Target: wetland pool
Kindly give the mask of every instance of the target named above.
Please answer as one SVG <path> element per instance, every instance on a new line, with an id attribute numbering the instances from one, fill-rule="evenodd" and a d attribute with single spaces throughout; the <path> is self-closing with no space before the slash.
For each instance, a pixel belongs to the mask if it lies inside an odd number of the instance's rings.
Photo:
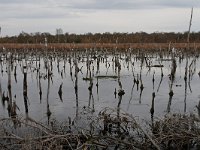
<path id="1" fill-rule="evenodd" d="M 158 118 L 170 113 L 194 113 L 198 114 L 200 97 L 200 80 L 199 76 L 200 66 L 200 61 L 197 53 L 189 55 L 179 51 L 171 53 L 167 52 L 158 52 L 152 53 L 134 52 L 130 50 L 126 52 L 112 52 L 92 50 L 60 52 L 41 52 L 29 51 L 21 53 L 19 52 L 10 52 L 5 50 L 0 52 L 1 61 L 0 64 L 0 97 L 2 102 L 0 105 L 0 117 L 8 117 L 13 115 L 22 116 L 28 116 L 42 122 L 48 122 L 53 119 L 63 121 L 69 118 L 75 119 L 79 117 L 83 111 L 88 110 L 92 114 L 97 114 L 105 108 L 119 109 L 134 116 L 149 121 L 153 116 Z M 152 93 L 156 93 L 153 101 Z M 173 91 L 170 97 L 170 91 Z"/>

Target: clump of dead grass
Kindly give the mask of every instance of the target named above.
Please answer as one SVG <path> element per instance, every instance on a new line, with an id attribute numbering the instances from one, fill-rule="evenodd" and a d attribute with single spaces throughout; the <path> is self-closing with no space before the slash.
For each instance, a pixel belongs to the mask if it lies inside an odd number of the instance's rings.
<path id="1" fill-rule="evenodd" d="M 131 115 L 126 113 L 119 109 L 114 109 L 106 108 L 98 114 L 94 114 L 92 110 L 84 108 L 82 112 L 74 119 L 69 118 L 69 121 L 65 122 L 51 121 L 49 125 L 42 124 L 28 117 L 24 118 L 20 117 L 12 118 L 5 118 L 0 120 L 1 127 L 0 128 L 0 148 L 5 149 L 42 149 L 52 149 L 56 150 L 65 149 L 137 149 L 166 149 L 173 148 L 179 149 L 194 148 L 198 149 L 200 137 L 200 121 L 195 115 L 182 115 L 178 114 L 165 116 L 163 119 L 156 120 L 151 126 L 146 128 L 138 123 L 138 120 Z"/>
<path id="2" fill-rule="evenodd" d="M 158 144 L 164 149 L 168 148 L 179 149 L 187 149 L 194 148 L 198 149 L 200 145 L 199 146 L 200 140 L 200 119 L 194 115 L 190 115 L 172 114 L 174 115 L 169 115 L 164 118 L 164 119 L 156 121 L 153 126 L 152 129 L 152 136 L 155 141 L 158 141 Z"/>

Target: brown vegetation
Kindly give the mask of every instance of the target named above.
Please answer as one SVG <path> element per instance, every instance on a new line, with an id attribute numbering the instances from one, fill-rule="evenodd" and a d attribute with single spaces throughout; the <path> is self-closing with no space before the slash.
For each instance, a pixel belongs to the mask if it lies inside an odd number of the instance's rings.
<path id="1" fill-rule="evenodd" d="M 116 44 L 112 43 L 99 43 L 95 44 L 89 43 L 78 43 L 74 44 L 70 43 L 50 43 L 46 46 L 43 44 L 25 44 L 7 43 L 3 43 L 5 44 L 0 44 L 0 49 L 4 49 L 2 48 L 9 49 L 38 49 L 43 50 L 41 49 L 55 50 L 63 50 L 82 49 L 88 49 L 93 48 L 100 49 L 104 49 L 104 48 L 108 50 L 111 49 L 125 50 L 129 48 L 136 49 L 155 50 L 163 50 L 161 49 L 167 50 L 169 49 L 169 43 L 120 43 Z M 184 49 L 188 48 L 188 44 L 186 43 L 172 43 L 174 44 L 170 44 L 170 47 L 173 47 L 179 49 Z M 200 43 L 190 43 L 189 46 L 189 48 L 194 49 L 200 49 Z"/>
<path id="2" fill-rule="evenodd" d="M 18 36 L 6 37 L 0 38 L 0 43 L 27 43 L 31 44 L 35 43 L 37 44 L 46 42 L 51 43 L 171 43 L 188 43 L 188 39 L 187 41 L 189 31 L 182 33 L 178 33 L 170 32 L 168 33 L 164 32 L 144 33 L 146 32 L 126 33 L 116 33 L 118 32 L 110 33 L 109 32 L 103 33 L 98 33 L 74 34 L 64 33 L 66 34 L 53 35 L 49 33 L 40 33 L 38 32 L 29 34 L 24 32 L 20 33 Z M 199 43 L 200 41 L 200 32 L 191 32 L 189 38 L 190 43 Z"/>
<path id="3" fill-rule="evenodd" d="M 0 148 L 5 149 L 39 149 L 53 149 L 57 150 L 64 149 L 111 149 L 160 149 L 187 149 L 194 148 L 198 149 L 199 145 L 200 128 L 199 127 L 200 119 L 193 115 L 191 116 L 176 114 L 167 116 L 154 122 L 150 127 L 145 127 L 140 126 L 137 120 L 129 114 L 121 112 L 119 116 L 117 110 L 115 110 L 106 108 L 96 116 L 92 115 L 87 122 L 88 126 L 85 128 L 78 127 L 75 120 L 63 123 L 61 123 L 54 121 L 49 125 L 45 125 L 30 118 L 5 118 L 0 120 L 1 127 L 0 130 Z M 88 116 L 89 111 L 84 110 L 84 114 Z"/>

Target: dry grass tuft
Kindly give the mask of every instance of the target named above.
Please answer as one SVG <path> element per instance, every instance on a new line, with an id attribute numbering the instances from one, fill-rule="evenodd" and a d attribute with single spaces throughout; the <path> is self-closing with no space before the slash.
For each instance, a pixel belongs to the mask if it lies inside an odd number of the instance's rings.
<path id="1" fill-rule="evenodd" d="M 125 113 L 118 109 L 117 110 L 106 108 L 97 115 L 92 114 L 92 111 L 85 108 L 79 117 L 64 123 L 60 123 L 55 121 L 51 121 L 50 125 L 45 125 L 30 118 L 5 118 L 0 120 L 1 127 L 0 130 L 0 149 L 11 149 L 15 150 L 22 149 L 26 150 L 35 149 L 39 150 L 48 149 L 60 150 L 61 149 L 136 149 L 170 149 L 168 148 L 177 149 L 187 149 L 194 148 L 198 149 L 200 137 L 200 120 L 193 115 L 187 116 L 178 114 L 170 116 L 166 116 L 164 119 L 155 121 L 151 128 L 153 130 L 143 129 L 134 117 L 129 114 Z M 86 126 L 80 126 L 80 122 L 84 120 Z M 88 120 L 85 121 L 85 116 Z"/>

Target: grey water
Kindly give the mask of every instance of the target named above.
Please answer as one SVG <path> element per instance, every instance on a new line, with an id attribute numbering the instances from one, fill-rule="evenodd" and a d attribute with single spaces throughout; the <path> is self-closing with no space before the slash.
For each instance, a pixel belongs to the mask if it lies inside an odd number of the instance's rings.
<path id="1" fill-rule="evenodd" d="M 45 122 L 54 119 L 62 121 L 67 120 L 69 117 L 73 119 L 78 117 L 85 109 L 91 110 L 91 113 L 97 114 L 105 108 L 110 108 L 115 109 L 119 108 L 123 111 L 141 119 L 150 120 L 152 116 L 160 118 L 169 113 L 194 113 L 198 114 L 198 106 L 200 99 L 200 80 L 199 76 L 200 66 L 200 59 L 195 55 L 186 55 L 182 53 L 173 55 L 176 65 L 174 80 L 172 80 L 171 74 L 173 66 L 172 59 L 172 55 L 163 53 L 161 57 L 158 53 L 146 53 L 142 54 L 129 52 L 125 53 L 119 52 L 114 53 L 108 52 L 90 52 L 86 51 L 82 52 L 49 52 L 43 53 L 29 52 L 25 53 L 7 52 L 5 51 L 0 53 L 1 60 L 0 63 L 0 97 L 2 102 L 0 105 L 0 117 L 9 117 L 9 104 L 16 107 L 15 112 L 17 116 L 28 116 L 38 121 Z M 154 113 L 149 113 L 152 106 L 152 93 L 155 92 L 154 107 Z M 120 99 L 117 92 L 122 90 L 126 93 Z M 173 95 L 170 99 L 169 93 L 173 89 Z M 144 88 L 141 90 L 141 82 Z M 137 86 L 136 80 L 140 83 Z M 187 80 L 184 79 L 186 73 Z M 11 88 L 8 87 L 10 81 Z M 5 100 L 6 96 L 10 100 Z"/>

